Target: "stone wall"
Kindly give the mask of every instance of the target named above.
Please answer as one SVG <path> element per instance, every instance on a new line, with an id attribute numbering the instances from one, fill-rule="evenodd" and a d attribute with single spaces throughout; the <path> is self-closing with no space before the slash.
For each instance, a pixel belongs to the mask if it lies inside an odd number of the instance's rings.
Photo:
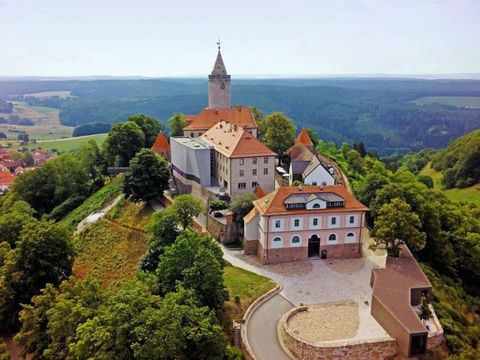
<path id="1" fill-rule="evenodd" d="M 302 306 L 291 310 L 282 316 L 278 325 L 278 331 L 281 343 L 285 350 L 289 351 L 291 356 L 295 359 L 308 360 L 334 360 L 381 359 L 390 359 L 394 357 L 396 353 L 396 341 L 392 338 L 388 338 L 360 341 L 349 341 L 346 339 L 335 341 L 312 343 L 299 339 L 287 326 L 289 318 L 299 312 L 307 310 L 307 306 Z"/>
<path id="2" fill-rule="evenodd" d="M 320 254 L 323 250 L 327 250 L 327 258 L 357 258 L 362 256 L 361 247 L 361 243 L 343 243 L 345 244 L 325 245 L 320 243 Z"/>
<path id="3" fill-rule="evenodd" d="M 252 255 L 257 254 L 257 250 L 259 241 L 257 240 L 245 240 L 244 238 L 243 244 L 244 254 L 247 255 Z"/>
<path id="4" fill-rule="evenodd" d="M 259 241 L 258 243 L 257 250 L 257 254 L 259 259 L 262 264 L 275 264 L 285 262 L 295 261 L 300 260 L 304 260 L 308 259 L 308 247 L 298 247 L 280 248 L 276 248 L 265 250 Z"/>
<path id="5" fill-rule="evenodd" d="M 207 229 L 209 233 L 210 233 L 222 243 L 225 244 L 234 242 L 238 241 L 239 237 L 238 226 L 233 220 L 233 215 L 229 214 L 221 218 L 215 218 L 211 212 L 207 216 Z"/>

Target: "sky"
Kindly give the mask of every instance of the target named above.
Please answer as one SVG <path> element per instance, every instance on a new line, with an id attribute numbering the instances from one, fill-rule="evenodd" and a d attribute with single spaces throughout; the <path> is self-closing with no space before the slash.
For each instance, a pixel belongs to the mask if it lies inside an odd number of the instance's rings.
<path id="1" fill-rule="evenodd" d="M 232 76 L 259 75 L 320 75 L 375 74 L 431 74 L 480 73 L 480 0 L 242 0 L 236 1 L 180 0 L 0 0 L 0 76 L 88 76 L 95 75 L 160 77 L 169 76 L 204 76 L 210 72 L 216 56 L 216 40 L 221 37 L 223 57 L 228 71 Z"/>

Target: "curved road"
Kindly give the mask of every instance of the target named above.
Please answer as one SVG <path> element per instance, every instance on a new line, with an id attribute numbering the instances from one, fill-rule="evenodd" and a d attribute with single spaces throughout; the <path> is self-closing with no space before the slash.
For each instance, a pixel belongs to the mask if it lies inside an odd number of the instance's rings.
<path id="1" fill-rule="evenodd" d="M 282 315 L 293 307 L 291 303 L 286 300 L 283 296 L 277 294 L 271 298 L 256 309 L 251 316 L 247 330 L 247 336 L 252 350 L 255 355 L 257 360 L 292 360 L 284 351 L 279 342 L 277 334 L 277 325 Z"/>

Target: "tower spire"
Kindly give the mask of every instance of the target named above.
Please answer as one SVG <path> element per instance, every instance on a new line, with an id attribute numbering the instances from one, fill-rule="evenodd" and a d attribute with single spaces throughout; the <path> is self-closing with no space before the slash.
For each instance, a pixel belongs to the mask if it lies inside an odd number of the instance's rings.
<path id="1" fill-rule="evenodd" d="M 220 38 L 219 36 L 217 43 L 216 43 L 218 47 L 218 51 L 222 50 L 221 49 L 221 43 Z"/>

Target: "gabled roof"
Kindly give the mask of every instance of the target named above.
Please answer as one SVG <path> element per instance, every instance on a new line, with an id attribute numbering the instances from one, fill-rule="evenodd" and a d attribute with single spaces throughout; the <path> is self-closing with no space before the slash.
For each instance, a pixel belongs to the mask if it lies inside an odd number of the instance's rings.
<path id="1" fill-rule="evenodd" d="M 259 184 L 256 188 L 255 193 L 255 194 L 257 198 L 257 199 L 261 198 L 266 195 L 265 191 L 263 189 Z"/>
<path id="2" fill-rule="evenodd" d="M 349 193 L 346 188 L 340 185 L 325 185 L 323 186 L 308 186 L 298 187 L 294 186 L 278 188 L 260 199 L 253 201 L 254 205 L 261 215 L 268 216 L 279 215 L 311 213 L 357 211 L 368 211 L 368 208 L 362 204 Z M 345 206 L 340 208 L 334 208 L 307 210 L 303 209 L 287 209 L 285 206 L 285 200 L 290 196 L 295 194 L 304 194 L 309 197 L 312 194 L 319 196 L 330 198 L 338 197 L 343 198 L 345 202 Z"/>
<path id="3" fill-rule="evenodd" d="M 7 171 L 1 171 L 0 174 L 0 185 L 11 185 L 13 182 L 15 178 L 15 177 L 11 172 Z"/>
<path id="4" fill-rule="evenodd" d="M 314 145 L 310 138 L 310 137 L 306 129 L 304 128 L 302 128 L 300 132 L 295 141 L 296 143 L 300 143 L 303 144 L 308 147 L 312 147 L 312 149 Z"/>
<path id="5" fill-rule="evenodd" d="M 214 146 L 215 150 L 230 158 L 250 157 L 261 156 L 276 156 L 276 154 L 260 141 L 254 137 L 251 133 L 236 125 L 223 121 L 221 121 L 201 135 L 200 139 Z"/>
<path id="6" fill-rule="evenodd" d="M 246 107 L 239 107 L 237 108 L 213 109 L 208 108 L 203 110 L 197 115 L 186 115 L 185 118 L 186 125 L 183 130 L 187 131 L 190 130 L 205 130 L 209 129 L 222 120 L 238 126 L 249 129 L 256 129 L 257 127 L 253 114 L 250 108 Z"/>
<path id="7" fill-rule="evenodd" d="M 243 219 L 244 223 L 249 223 L 258 213 L 258 211 L 254 208 L 246 215 L 245 215 Z"/>
<path id="8" fill-rule="evenodd" d="M 286 154 L 287 154 L 292 162 L 295 161 L 311 161 L 315 156 L 304 144 L 300 143 L 295 143 L 291 148 L 287 150 Z"/>
<path id="9" fill-rule="evenodd" d="M 311 172 L 313 172 L 316 168 L 320 166 L 324 168 L 327 174 L 333 179 L 334 179 L 333 175 L 331 174 L 319 160 L 318 157 L 315 156 L 309 164 L 305 169 L 302 174 L 303 178 L 307 177 Z"/>
<path id="10" fill-rule="evenodd" d="M 168 154 L 170 151 L 170 146 L 166 137 L 163 133 L 164 132 L 160 132 L 157 136 L 157 137 L 151 149 L 159 154 L 163 154 L 161 153 Z"/>

